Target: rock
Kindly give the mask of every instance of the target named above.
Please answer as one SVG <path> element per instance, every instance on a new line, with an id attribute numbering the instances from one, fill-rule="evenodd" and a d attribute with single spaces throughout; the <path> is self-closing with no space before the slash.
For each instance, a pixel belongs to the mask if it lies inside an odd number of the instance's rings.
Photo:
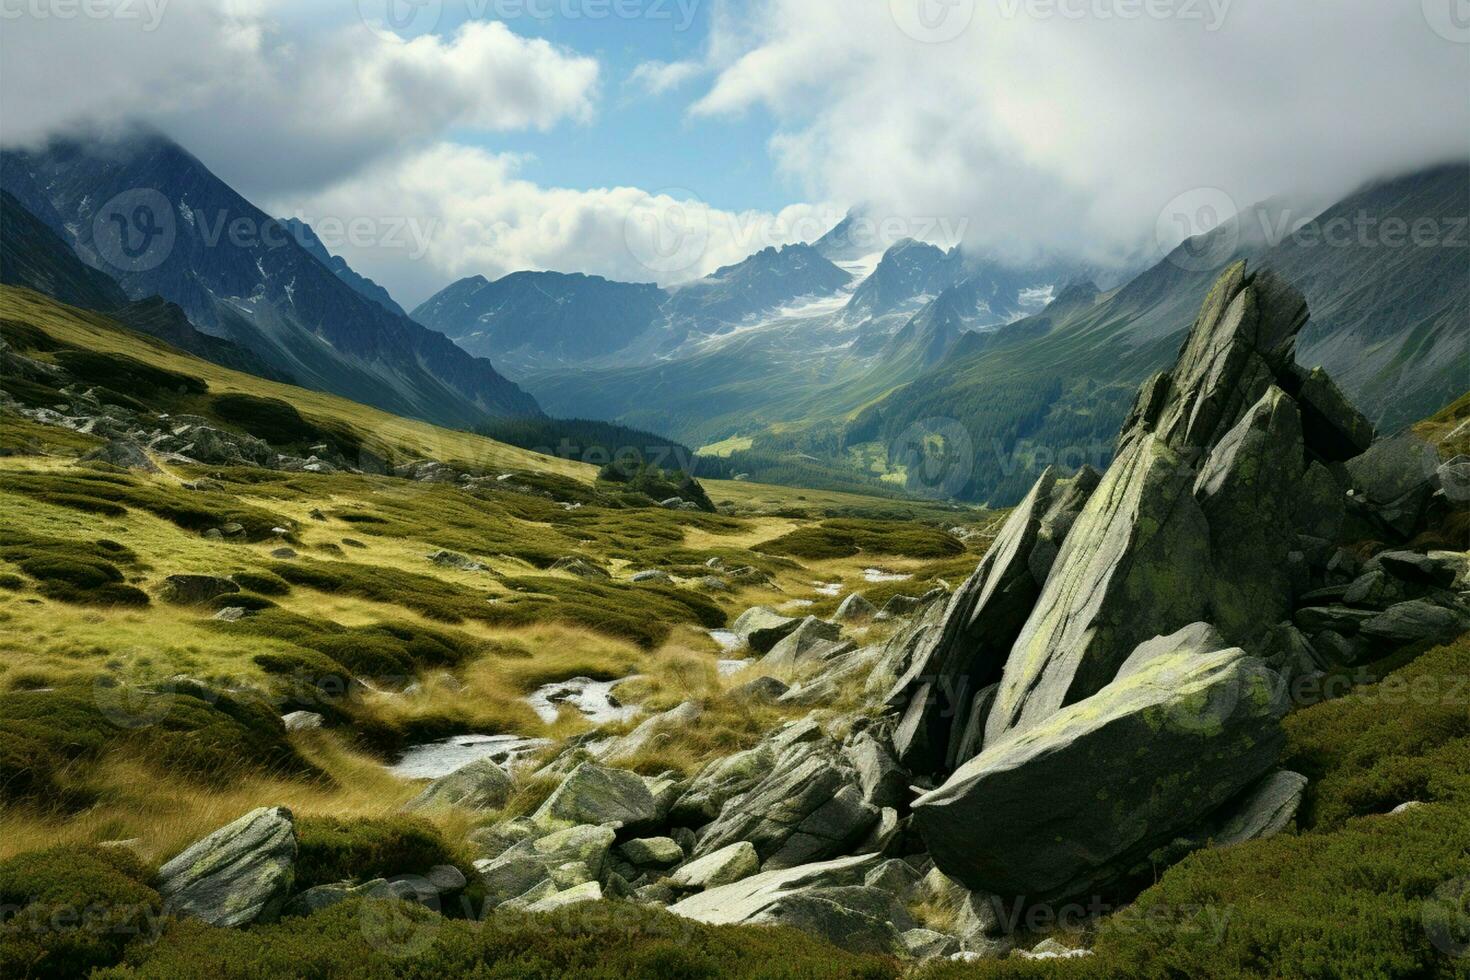
<path id="1" fill-rule="evenodd" d="M 530 837 L 513 844 L 496 857 L 477 861 L 476 868 L 485 889 L 487 907 L 494 908 L 512 900 L 525 897 L 528 903 L 584 880 L 601 880 L 607 865 L 608 856 L 617 834 L 611 827 L 582 825 L 549 834 Z M 540 889 L 538 894 L 530 895 L 533 889 Z M 557 885 L 557 877 L 565 884 Z"/>
<path id="2" fill-rule="evenodd" d="M 227 578 L 201 575 L 171 575 L 165 579 L 162 589 L 162 597 L 168 602 L 183 605 L 202 605 L 220 596 L 239 593 L 241 588 Z"/>
<path id="3" fill-rule="evenodd" d="M 224 622 L 237 622 L 248 616 L 250 611 L 243 607 L 226 607 L 218 611 L 212 618 L 217 621 Z"/>
<path id="4" fill-rule="evenodd" d="M 1168 636 L 1157 637 L 1140 644 L 1119 669 L 1115 680 L 1120 680 L 1146 669 L 1153 661 L 1183 655 L 1202 656 L 1229 647 L 1215 626 L 1201 622 L 1192 624 Z"/>
<path id="5" fill-rule="evenodd" d="M 864 884 L 869 887 L 884 889 L 900 901 L 906 901 L 913 892 L 922 877 L 916 869 L 906 861 L 895 859 L 885 861 L 868 871 L 864 877 Z"/>
<path id="6" fill-rule="evenodd" d="M 1390 606 L 1386 611 L 1363 622 L 1359 632 L 1366 638 L 1389 647 L 1400 647 L 1422 642 L 1446 643 L 1470 629 L 1470 617 L 1460 610 L 1443 607 L 1424 600 L 1414 600 Z"/>
<path id="7" fill-rule="evenodd" d="M 282 560 L 289 560 L 294 559 L 299 556 L 294 549 L 287 547 L 275 549 L 270 553 L 271 557 Z"/>
<path id="8" fill-rule="evenodd" d="M 802 624 L 803 620 L 784 616 L 767 607 L 753 607 L 740 615 L 732 626 L 732 632 L 745 645 L 755 652 L 764 654 L 770 651 L 778 643 Z"/>
<path id="9" fill-rule="evenodd" d="M 732 697 L 742 700 L 757 703 L 774 703 L 789 691 L 788 685 L 778 679 L 767 676 L 761 676 L 734 689 L 730 693 Z"/>
<path id="10" fill-rule="evenodd" d="M 845 853 L 848 847 L 862 841 L 879 819 L 879 810 L 863 800 L 856 771 L 848 764 L 833 740 L 819 733 L 815 737 L 778 747 L 772 766 L 751 789 L 725 802 L 717 819 L 703 831 L 694 855 L 705 856 L 740 840 L 754 844 L 765 870 L 794 867 Z"/>
<path id="11" fill-rule="evenodd" d="M 923 928 L 914 928 L 900 934 L 900 940 L 907 955 L 912 958 L 924 960 L 947 957 L 960 951 L 960 940 L 947 934 Z"/>
<path id="12" fill-rule="evenodd" d="M 489 758 L 478 760 L 434 781 L 404 807 L 408 810 L 425 810 L 456 806 L 472 811 L 501 809 L 507 803 L 514 789 L 514 779 L 499 765 Z"/>
<path id="13" fill-rule="evenodd" d="M 274 919 L 284 905 L 292 888 L 297 847 L 292 814 L 282 807 L 256 809 L 190 846 L 159 869 L 156 888 L 165 901 L 165 912 L 199 919 L 211 925 L 229 928 Z"/>
<path id="14" fill-rule="evenodd" d="M 611 579 L 611 575 L 607 571 L 583 558 L 575 556 L 569 556 L 557 560 L 551 567 L 550 571 L 561 571 L 576 577 L 592 581 L 607 581 Z"/>
<path id="15" fill-rule="evenodd" d="M 999 690 L 999 683 L 994 683 L 977 692 L 972 700 L 966 715 L 964 727 L 956 738 L 951 739 L 946 763 L 948 770 L 952 771 L 982 751 L 985 728 L 992 705 Z"/>
<path id="16" fill-rule="evenodd" d="M 661 838 L 645 838 L 630 840 L 619 846 L 618 852 L 629 863 L 637 867 L 661 869 L 671 867 L 684 860 L 684 853 L 676 841 L 662 836 Z"/>
<path id="17" fill-rule="evenodd" d="M 695 778 L 673 806 L 670 819 L 689 826 L 700 826 L 714 820 L 728 801 L 752 789 L 767 775 L 775 761 L 775 753 L 769 744 L 764 743 L 756 747 L 709 763 Z"/>
<path id="18" fill-rule="evenodd" d="M 281 915 L 300 917 L 309 916 L 353 898 L 387 900 L 418 901 L 418 896 L 412 885 L 406 881 L 391 882 L 380 878 L 359 884 L 342 882 L 317 886 L 306 890 L 291 898 L 282 910 Z"/>
<path id="19" fill-rule="evenodd" d="M 101 447 L 81 457 L 79 462 L 87 462 L 98 461 L 125 469 L 157 474 L 162 472 L 143 447 L 130 439 L 117 438 L 111 440 Z"/>
<path id="20" fill-rule="evenodd" d="M 547 896 L 529 905 L 524 911 L 533 914 L 539 914 L 553 912 L 577 904 L 601 900 L 603 896 L 602 889 L 597 881 L 589 881 Z"/>
<path id="21" fill-rule="evenodd" d="M 907 952 L 893 920 L 907 918 L 886 892 L 859 886 L 846 886 L 800 890 L 776 897 L 759 912 L 745 920 L 749 924 L 794 928 L 822 939 L 850 952 L 895 955 Z"/>
<path id="22" fill-rule="evenodd" d="M 1269 774 L 1220 814 L 1208 836 L 1214 846 L 1227 846 L 1275 836 L 1293 824 L 1308 783 L 1306 776 L 1285 770 Z"/>
<path id="23" fill-rule="evenodd" d="M 862 623 L 871 620 L 878 612 L 877 608 L 860 593 L 852 593 L 845 598 L 836 610 L 833 619 L 839 623 Z"/>
<path id="24" fill-rule="evenodd" d="M 739 924 L 756 916 L 772 903 L 787 895 L 809 889 L 860 885 L 868 871 L 881 861 L 875 854 L 839 858 L 820 863 L 762 872 L 731 883 L 707 888 L 701 893 L 685 898 L 669 909 L 676 914 L 714 925 Z M 677 873 L 672 880 L 680 881 Z"/>
<path id="25" fill-rule="evenodd" d="M 296 711 L 284 715 L 282 720 L 287 732 L 296 732 L 317 730 L 323 727 L 324 720 L 323 716 L 317 713 L 306 711 Z"/>
<path id="26" fill-rule="evenodd" d="M 463 555 L 445 550 L 439 550 L 427 556 L 427 560 L 438 566 L 468 572 L 485 572 L 486 566 Z"/>
<path id="27" fill-rule="evenodd" d="M 685 702 L 670 710 L 644 719 L 634 730 L 625 735 L 610 741 L 596 753 L 601 759 L 611 761 L 635 755 L 654 745 L 660 738 L 674 732 L 686 731 L 702 717 L 703 709 L 697 702 Z"/>
<path id="28" fill-rule="evenodd" d="M 658 570 L 648 570 L 635 573 L 630 580 L 636 584 L 674 585 L 674 578 L 666 572 Z"/>
<path id="29" fill-rule="evenodd" d="M 1050 501 L 1041 517 L 1034 544 L 1027 559 L 1027 565 L 1038 588 L 1045 584 L 1060 548 L 1086 503 L 1101 481 L 1102 475 L 1093 467 L 1085 465 L 1073 476 L 1065 480 L 1058 480 L 1050 495 Z"/>
<path id="30" fill-rule="evenodd" d="M 843 644 L 839 641 L 841 628 L 835 624 L 809 616 L 800 620 L 792 630 L 772 647 L 759 662 L 760 669 L 778 672 L 796 673 L 818 666 L 824 661 L 852 649 L 852 644 Z"/>
<path id="31" fill-rule="evenodd" d="M 1261 644 L 1262 657 L 1272 669 L 1278 672 L 1289 685 L 1298 678 L 1315 674 L 1328 666 L 1303 634 L 1290 623 L 1282 623 L 1267 633 Z"/>
<path id="32" fill-rule="evenodd" d="M 1049 468 L 1003 525 L 997 539 L 968 581 L 950 599 L 941 629 L 929 634 L 888 696 L 888 703 L 905 711 L 893 741 L 899 760 L 913 772 L 931 775 L 941 770 L 950 754 L 950 741 L 964 731 L 975 692 L 998 682 L 1011 648 L 1040 591 L 1029 562 L 1057 483 L 1056 471 Z"/>
<path id="33" fill-rule="evenodd" d="M 890 748 L 867 732 L 858 736 L 844 750 L 845 756 L 856 772 L 864 801 L 879 808 L 887 807 L 906 808 L 909 797 L 909 777 L 894 758 Z"/>
<path id="34" fill-rule="evenodd" d="M 1380 568 L 1389 575 L 1404 582 L 1443 589 L 1451 588 L 1455 583 L 1459 570 L 1453 562 L 1433 558 L 1428 555 L 1405 551 L 1391 551 L 1379 554 L 1369 561 L 1366 567 L 1370 570 Z"/>
<path id="35" fill-rule="evenodd" d="M 730 591 L 730 586 L 728 582 L 717 576 L 707 576 L 698 580 L 697 584 L 701 588 L 709 591 L 722 592 L 726 592 Z"/>
<path id="36" fill-rule="evenodd" d="M 1046 723 L 1052 715 L 1103 690 L 1138 644 L 1209 617 L 1229 642 L 1253 647 L 1265 630 L 1290 615 L 1289 555 L 1297 533 L 1290 504 L 1306 466 L 1300 409 L 1285 391 L 1295 337 L 1308 316 L 1302 295 L 1270 273 L 1247 274 L 1243 263 L 1226 270 L 1213 287 L 1172 371 L 1146 382 L 1123 429 L 1116 458 L 1069 531 L 1033 609 L 1010 649 L 984 737 L 987 746 Z"/>
<path id="37" fill-rule="evenodd" d="M 1055 938 L 1051 937 L 1043 940 L 1030 950 L 1021 950 L 1018 954 L 1021 958 L 1031 960 L 1071 959 L 1085 958 L 1092 955 L 1091 951 L 1086 949 L 1068 947 Z"/>
<path id="38" fill-rule="evenodd" d="M 584 762 L 573 770 L 536 812 L 533 819 L 543 821 L 552 819 L 581 824 L 594 824 L 619 829 L 651 826 L 658 821 L 658 807 L 644 780 L 635 773 Z"/>
<path id="39" fill-rule="evenodd" d="M 1313 461 L 1307 468 L 1291 501 L 1293 524 L 1302 530 L 1302 536 L 1308 536 L 1324 543 L 1341 539 L 1347 514 L 1347 501 L 1345 481 L 1319 461 Z"/>
<path id="40" fill-rule="evenodd" d="M 959 769 L 943 786 L 918 798 L 913 805 L 915 825 L 942 872 L 974 890 L 1037 901 L 1067 898 L 1115 880 L 1154 849 L 1195 826 L 1265 773 L 1274 763 L 1285 741 L 1279 720 L 1288 706 L 1278 676 L 1238 648 L 1205 654 L 1187 652 L 1154 657 L 1092 697 L 1060 711 L 1036 727 L 994 743 Z M 1048 847 L 1035 846 L 1038 819 L 1044 819 Z"/>
<path id="41" fill-rule="evenodd" d="M 1399 815 L 1413 811 L 1429 805 L 1420 801 L 1409 801 L 1395 807 L 1390 813 L 1390 815 Z"/>
<path id="42" fill-rule="evenodd" d="M 1298 609 L 1293 618 L 1295 625 L 1308 635 L 1315 635 L 1329 630 L 1345 636 L 1356 635 L 1363 624 L 1377 615 L 1373 610 L 1354 609 L 1343 606 L 1314 606 Z"/>
<path id="43" fill-rule="evenodd" d="M 740 841 L 687 863 L 671 876 L 671 882 L 681 888 L 698 889 L 711 889 L 735 883 L 758 873 L 760 869 L 759 857 L 754 847 L 748 842 Z"/>
<path id="44" fill-rule="evenodd" d="M 1317 456 L 1330 462 L 1340 462 L 1354 459 L 1368 450 L 1373 444 L 1375 431 L 1371 422 L 1349 403 L 1340 390 L 1321 367 L 1309 371 L 1297 365 L 1291 365 L 1288 374 L 1282 377 L 1286 387 L 1301 407 L 1306 446 Z"/>

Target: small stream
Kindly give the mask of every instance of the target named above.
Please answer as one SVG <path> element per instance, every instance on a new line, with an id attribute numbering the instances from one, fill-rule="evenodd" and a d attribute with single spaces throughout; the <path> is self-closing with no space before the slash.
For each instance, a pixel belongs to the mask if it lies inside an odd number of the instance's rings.
<path id="1" fill-rule="evenodd" d="M 597 681 L 585 676 L 544 685 L 525 698 L 544 723 L 552 724 L 557 720 L 562 704 L 569 704 L 578 710 L 593 724 L 599 725 L 628 721 L 642 710 L 637 706 L 622 705 L 611 692 L 615 687 L 631 677 L 608 681 Z"/>

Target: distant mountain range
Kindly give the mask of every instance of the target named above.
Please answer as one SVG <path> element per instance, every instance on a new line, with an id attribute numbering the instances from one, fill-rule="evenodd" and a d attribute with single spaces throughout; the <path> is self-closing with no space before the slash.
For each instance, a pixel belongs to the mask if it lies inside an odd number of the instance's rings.
<path id="1" fill-rule="evenodd" d="M 540 415 L 536 401 L 481 360 L 398 312 L 387 295 L 331 257 L 316 237 L 295 224 L 279 222 L 244 199 L 181 147 L 158 135 L 145 134 L 107 142 L 57 141 L 38 151 L 7 151 L 0 155 L 0 185 L 90 266 L 108 273 L 132 300 L 158 296 L 177 305 L 198 329 L 230 341 L 296 382 L 411 417 L 465 429 L 496 417 Z"/>

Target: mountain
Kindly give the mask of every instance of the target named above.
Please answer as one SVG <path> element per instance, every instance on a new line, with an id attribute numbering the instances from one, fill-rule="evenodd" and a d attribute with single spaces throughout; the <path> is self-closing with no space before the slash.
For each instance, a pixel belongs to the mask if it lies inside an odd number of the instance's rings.
<path id="1" fill-rule="evenodd" d="M 199 332 L 179 307 L 156 296 L 131 302 L 120 286 L 105 273 L 84 264 L 60 237 L 9 193 L 0 190 L 0 283 L 28 288 L 71 306 L 108 314 L 122 324 L 222 366 L 289 383 L 290 377 L 269 367 L 255 355 L 233 342 Z"/>
<path id="2" fill-rule="evenodd" d="M 408 315 L 391 296 L 387 290 L 372 280 L 355 272 L 342 257 L 331 254 L 314 230 L 305 222 L 292 218 L 281 219 L 281 224 L 289 231 L 298 243 L 321 262 L 341 280 L 361 296 L 374 302 L 389 312 L 402 316 Z"/>
<path id="3" fill-rule="evenodd" d="M 848 306 L 849 311 L 857 315 L 876 316 L 919 305 L 945 291 L 961 278 L 964 272 L 964 266 L 958 248 L 947 252 L 929 244 L 906 239 L 888 249 L 871 275 L 856 289 Z"/>
<path id="4" fill-rule="evenodd" d="M 662 318 L 662 308 L 669 294 L 655 285 L 614 282 L 595 276 L 546 272 L 517 272 L 492 282 L 479 275 L 461 280 L 440 291 L 412 312 L 414 320 L 446 335 L 472 354 L 492 358 L 505 369 L 580 363 L 624 350 Z"/>
<path id="5" fill-rule="evenodd" d="M 881 246 L 872 223 L 862 215 L 857 208 L 848 212 L 843 219 L 822 237 L 813 243 L 813 248 L 824 257 L 834 262 L 852 261 L 864 258 L 878 251 Z"/>
<path id="6" fill-rule="evenodd" d="M 794 244 L 779 248 L 769 247 L 736 264 L 720 268 L 710 276 L 672 289 L 667 311 L 680 331 L 691 329 L 703 332 L 721 332 L 756 317 L 776 311 L 798 299 L 831 295 L 849 284 L 854 276 L 831 262 L 814 245 Z"/>
<path id="7" fill-rule="evenodd" d="M 61 235 L 88 265 L 110 271 L 127 296 L 138 299 L 156 295 L 177 304 L 200 329 L 233 341 L 304 385 L 348 397 L 397 414 L 467 428 L 492 417 L 540 414 L 534 399 L 496 372 L 489 362 L 472 357 L 443 336 L 364 298 L 297 242 L 288 229 L 243 198 L 182 148 L 160 136 L 147 133 L 113 141 L 56 141 L 40 151 L 6 151 L 0 177 L 19 199 L 41 197 L 55 216 Z"/>
<path id="8" fill-rule="evenodd" d="M 990 343 L 961 342 L 943 361 L 858 414 L 843 432 L 843 445 L 887 444 L 927 418 L 957 419 L 973 445 L 975 465 L 963 497 L 1000 504 L 1017 501 L 1047 464 L 1104 466 L 1113 458 L 1113 434 L 1126 415 L 1137 384 L 1169 363 L 1209 286 L 1224 268 L 1242 257 L 1273 271 L 1304 292 L 1314 317 L 1298 339 L 1297 360 L 1306 367 L 1327 366 L 1344 390 L 1382 430 L 1390 431 L 1433 411 L 1470 387 L 1470 280 L 1462 230 L 1470 210 L 1470 167 L 1438 167 L 1366 188 L 1327 210 L 1302 232 L 1277 242 L 1269 232 L 1285 214 L 1279 201 L 1253 208 L 1207 235 L 1181 244 L 1168 257 L 1117 290 L 1097 296 L 1087 285 L 1069 288 L 1038 315 L 1010 324 Z M 1354 237 L 1338 245 L 1314 244 L 1320 233 L 1347 220 L 1381 228 L 1388 218 L 1439 229 L 1443 238 L 1434 246 L 1387 247 L 1382 241 Z"/>

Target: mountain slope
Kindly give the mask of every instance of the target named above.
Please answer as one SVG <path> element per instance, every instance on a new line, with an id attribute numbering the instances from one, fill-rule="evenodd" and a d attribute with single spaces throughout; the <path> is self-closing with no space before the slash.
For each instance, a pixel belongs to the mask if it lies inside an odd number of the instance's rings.
<path id="1" fill-rule="evenodd" d="M 447 339 L 362 297 L 295 241 L 284 227 L 233 191 L 186 151 L 162 137 L 147 135 L 111 143 L 56 142 L 40 152 L 7 151 L 3 179 L 41 192 L 59 217 L 68 243 L 91 265 L 116 272 L 115 279 L 131 298 L 159 295 L 179 305 L 196 325 L 240 344 L 301 383 L 406 415 L 455 426 L 470 426 L 495 416 L 539 414 L 535 401 L 497 373 L 487 361 L 472 358 Z M 138 257 L 121 250 L 113 222 L 125 226 L 131 246 L 147 249 Z"/>
<path id="2" fill-rule="evenodd" d="M 492 282 L 479 275 L 461 280 L 436 294 L 412 312 L 414 320 L 446 335 L 470 353 L 494 359 L 503 369 L 562 363 L 578 363 L 622 351 L 658 321 L 668 294 L 655 285 L 614 282 L 595 276 L 546 272 L 518 272 Z"/>
<path id="3" fill-rule="evenodd" d="M 222 366 L 289 383 L 291 379 L 284 373 L 271 368 L 253 353 L 225 339 L 198 332 L 179 306 L 155 296 L 133 302 L 106 273 L 84 264 L 61 238 L 10 194 L 0 190 L 0 283 L 27 287 L 66 304 L 108 314 L 122 324 Z"/>
<path id="4" fill-rule="evenodd" d="M 285 218 L 281 223 L 302 247 L 321 262 L 342 281 L 360 295 L 376 303 L 389 312 L 399 316 L 407 316 L 406 311 L 394 300 L 387 290 L 374 281 L 355 272 L 341 256 L 332 255 L 311 226 L 297 219 Z"/>

